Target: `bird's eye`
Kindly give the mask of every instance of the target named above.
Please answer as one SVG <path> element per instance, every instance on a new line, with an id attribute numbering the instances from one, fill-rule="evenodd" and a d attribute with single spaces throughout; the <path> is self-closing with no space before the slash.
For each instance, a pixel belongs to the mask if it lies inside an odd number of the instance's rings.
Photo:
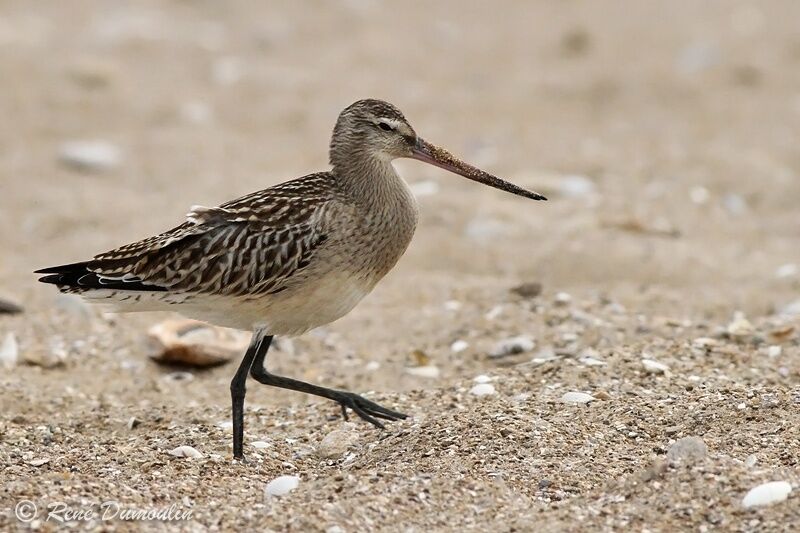
<path id="1" fill-rule="evenodd" d="M 382 130 L 387 131 L 393 131 L 395 128 L 391 125 L 385 122 L 379 122 L 378 125 Z"/>

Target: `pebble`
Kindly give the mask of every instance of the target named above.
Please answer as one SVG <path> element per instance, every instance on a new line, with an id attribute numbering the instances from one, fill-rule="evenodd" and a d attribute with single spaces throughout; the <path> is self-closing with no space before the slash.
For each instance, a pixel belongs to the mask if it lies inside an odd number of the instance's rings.
<path id="1" fill-rule="evenodd" d="M 480 384 L 491 383 L 493 379 L 489 376 L 482 374 L 477 376 L 472 380 L 476 383 Z"/>
<path id="2" fill-rule="evenodd" d="M 2 344 L 0 344 L 0 363 L 5 369 L 10 370 L 16 366 L 18 359 L 19 347 L 15 335 L 12 333 L 7 333 L 4 338 Z"/>
<path id="3" fill-rule="evenodd" d="M 469 343 L 463 340 L 457 340 L 451 344 L 450 348 L 454 353 L 458 353 L 463 351 L 467 349 L 469 347 Z"/>
<path id="4" fill-rule="evenodd" d="M 800 298 L 788 304 L 781 309 L 780 314 L 786 316 L 791 317 L 795 317 L 800 316 Z"/>
<path id="5" fill-rule="evenodd" d="M 533 339 L 527 336 L 518 336 L 503 340 L 497 343 L 489 354 L 489 358 L 499 358 L 526 352 L 533 350 L 535 343 Z"/>
<path id="6" fill-rule="evenodd" d="M 180 446 L 173 449 L 168 452 L 169 454 L 177 457 L 186 458 L 202 458 L 203 456 L 199 451 L 192 447 L 184 445 L 185 446 Z"/>
<path id="7" fill-rule="evenodd" d="M 565 306 L 572 302 L 572 296 L 565 292 L 558 292 L 555 296 L 554 301 L 556 305 L 561 306 Z"/>
<path id="8" fill-rule="evenodd" d="M 298 487 L 300 479 L 298 476 L 283 475 L 285 476 L 280 476 L 270 481 L 265 488 L 265 494 L 268 496 L 273 497 L 286 495 Z"/>
<path id="9" fill-rule="evenodd" d="M 18 314 L 23 312 L 23 308 L 19 305 L 15 303 L 8 300 L 0 299 L 0 314 Z"/>
<path id="10" fill-rule="evenodd" d="M 772 358 L 776 358 L 782 355 L 782 347 L 778 345 L 772 345 L 767 348 L 767 353 L 768 357 Z"/>
<path id="11" fill-rule="evenodd" d="M 427 366 L 407 367 L 405 369 L 405 373 L 413 376 L 432 379 L 437 379 L 440 375 L 440 370 L 437 366 L 433 365 L 425 365 Z"/>
<path id="12" fill-rule="evenodd" d="M 196 367 L 207 367 L 221 365 L 242 354 L 248 348 L 250 335 L 240 331 L 216 327 L 197 321 L 185 319 L 169 319 L 153 326 L 147 331 L 152 347 L 149 357 L 158 363 L 168 365 L 182 365 Z"/>
<path id="13" fill-rule="evenodd" d="M 566 403 L 571 403 L 586 404 L 596 399 L 590 394 L 585 393 L 581 392 L 565 392 L 561 397 L 561 402 Z"/>
<path id="14" fill-rule="evenodd" d="M 50 462 L 50 458 L 39 458 L 41 459 L 36 459 L 28 461 L 26 463 L 32 466 L 37 467 L 41 466 Z"/>
<path id="15" fill-rule="evenodd" d="M 93 172 L 109 170 L 119 166 L 122 158 L 121 150 L 115 145 L 107 141 L 101 140 L 89 140 L 85 141 L 74 141 L 63 143 L 59 151 L 59 160 L 67 166 L 76 170 Z"/>
<path id="16" fill-rule="evenodd" d="M 776 270 L 775 275 L 778 278 L 791 278 L 797 276 L 800 272 L 800 268 L 797 264 L 789 263 L 781 266 Z"/>
<path id="17" fill-rule="evenodd" d="M 756 465 L 757 461 L 757 459 L 756 455 L 752 454 L 745 459 L 744 464 L 746 468 L 752 468 Z"/>
<path id="18" fill-rule="evenodd" d="M 132 430 L 138 426 L 140 425 L 140 421 L 135 417 L 130 417 L 126 425 L 126 426 L 128 430 Z"/>
<path id="19" fill-rule="evenodd" d="M 270 445 L 268 442 L 264 441 L 255 441 L 251 442 L 251 444 L 254 448 L 259 449 L 259 450 L 268 448 Z"/>
<path id="20" fill-rule="evenodd" d="M 727 331 L 730 336 L 736 338 L 744 338 L 753 335 L 754 331 L 755 331 L 753 325 L 741 314 L 737 313 L 732 322 L 727 327 Z"/>
<path id="21" fill-rule="evenodd" d="M 478 396 L 494 395 L 496 392 L 494 385 L 490 383 L 478 383 L 471 388 L 469 392 L 473 395 Z"/>
<path id="22" fill-rule="evenodd" d="M 643 358 L 641 362 L 643 366 L 648 373 L 655 374 L 664 374 L 669 370 L 669 366 L 667 365 L 651 359 Z"/>
<path id="23" fill-rule="evenodd" d="M 369 361 L 365 366 L 365 370 L 370 372 L 378 370 L 381 367 L 380 362 L 376 361 Z"/>
<path id="24" fill-rule="evenodd" d="M 667 460 L 671 463 L 692 463 L 705 459 L 708 453 L 707 446 L 701 438 L 693 436 L 688 436 L 677 440 L 668 448 L 667 455 Z"/>
<path id="25" fill-rule="evenodd" d="M 316 454 L 320 457 L 326 459 L 338 458 L 342 456 L 359 441 L 359 434 L 356 430 L 357 426 L 353 423 L 347 422 L 343 424 L 342 428 L 332 431 L 325 436 L 316 448 Z"/>
<path id="26" fill-rule="evenodd" d="M 581 354 L 578 360 L 581 364 L 588 366 L 604 366 L 608 363 L 598 358 L 599 355 L 597 351 L 591 348 L 586 348 Z"/>
<path id="27" fill-rule="evenodd" d="M 743 507 L 748 508 L 756 506 L 763 506 L 781 502 L 786 500 L 792 491 L 792 485 L 785 481 L 773 481 L 756 486 L 747 492 L 742 501 Z"/>
<path id="28" fill-rule="evenodd" d="M 520 296 L 524 298 L 535 298 L 541 294 L 543 287 L 541 283 L 537 282 L 526 282 L 514 287 L 510 289 L 511 292 Z"/>

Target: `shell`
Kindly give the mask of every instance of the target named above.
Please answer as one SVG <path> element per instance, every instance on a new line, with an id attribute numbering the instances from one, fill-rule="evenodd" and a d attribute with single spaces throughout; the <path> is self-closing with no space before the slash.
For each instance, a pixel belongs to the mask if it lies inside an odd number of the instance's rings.
<path id="1" fill-rule="evenodd" d="M 194 367 L 205 367 L 221 365 L 240 355 L 246 350 L 249 343 L 249 334 L 225 328 L 214 327 L 198 321 L 183 319 L 170 319 L 150 327 L 148 334 L 154 347 L 153 353 L 149 354 L 151 359 L 161 364 L 193 366 Z"/>

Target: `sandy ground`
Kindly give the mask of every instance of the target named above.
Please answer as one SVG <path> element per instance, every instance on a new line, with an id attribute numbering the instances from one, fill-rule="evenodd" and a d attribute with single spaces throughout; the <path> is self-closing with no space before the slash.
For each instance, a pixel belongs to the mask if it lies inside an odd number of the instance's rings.
<path id="1" fill-rule="evenodd" d="M 787 531 L 800 528 L 800 246 L 800 49 L 799 2 L 657 1 L 415 2 L 269 3 L 259 2 L 4 2 L 0 7 L 0 296 L 23 304 L 26 313 L 0 317 L 0 336 L 15 335 L 21 362 L 0 374 L 0 530 L 59 528 L 318 531 L 597 531 Z M 228 385 L 236 363 L 183 375 L 147 360 L 146 330 L 165 315 L 104 315 L 35 282 L 34 268 L 74 261 L 176 225 L 191 204 L 211 205 L 326 166 L 328 136 L 340 108 L 363 96 L 396 102 L 421 134 L 501 176 L 550 195 L 547 204 L 527 202 L 409 161 L 397 166 L 421 194 L 418 235 L 401 263 L 355 311 L 337 323 L 281 345 L 268 358 L 272 372 L 360 392 L 412 416 L 382 432 L 359 421 L 344 426 L 334 404 L 249 384 L 246 418 L 246 464 L 231 462 Z M 120 160 L 103 171 L 77 171 L 58 159 L 65 142 L 102 139 L 120 150 Z M 103 501 L 128 511 L 169 508 L 191 513 L 189 520 L 145 523 L 102 518 Z M 749 510 L 741 504 L 747 490 L 767 481 L 788 481 L 795 489 L 784 502 Z M 531 351 L 490 358 L 498 342 L 522 335 L 535 341 Z M 266 483 L 281 475 L 300 476 L 298 488 L 283 497 L 265 496 Z M 84 515 L 64 525 L 46 514 L 59 501 Z M 36 519 L 21 523 L 13 510 L 24 499 L 38 506 Z M 471 392 L 476 376 L 487 375 L 496 393 L 479 397 Z M 167 452 L 184 444 L 198 449 L 203 459 L 176 458 Z M 47 369 L 24 361 L 61 355 L 63 363 Z M 422 377 L 407 369 L 423 363 L 438 369 L 438 377 Z M 588 404 L 563 403 L 568 391 L 592 394 Z M 511 288 L 541 282 L 541 295 L 520 295 Z M 685 437 L 702 438 L 705 448 L 681 453 Z M 644 358 L 667 366 L 666 371 L 645 368 Z"/>

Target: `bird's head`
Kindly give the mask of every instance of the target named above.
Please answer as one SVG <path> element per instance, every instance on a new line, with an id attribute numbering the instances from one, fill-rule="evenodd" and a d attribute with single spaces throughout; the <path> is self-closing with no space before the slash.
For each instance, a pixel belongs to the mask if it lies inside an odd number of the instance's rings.
<path id="1" fill-rule="evenodd" d="M 330 160 L 334 168 L 343 168 L 352 167 L 359 162 L 367 160 L 375 160 L 388 163 L 397 158 L 410 158 L 422 161 L 492 187 L 535 200 L 547 200 L 544 196 L 524 189 L 487 173 L 460 160 L 442 148 L 432 144 L 419 137 L 399 109 L 387 102 L 375 99 L 363 99 L 352 104 L 341 112 L 333 132 L 330 148 Z"/>

